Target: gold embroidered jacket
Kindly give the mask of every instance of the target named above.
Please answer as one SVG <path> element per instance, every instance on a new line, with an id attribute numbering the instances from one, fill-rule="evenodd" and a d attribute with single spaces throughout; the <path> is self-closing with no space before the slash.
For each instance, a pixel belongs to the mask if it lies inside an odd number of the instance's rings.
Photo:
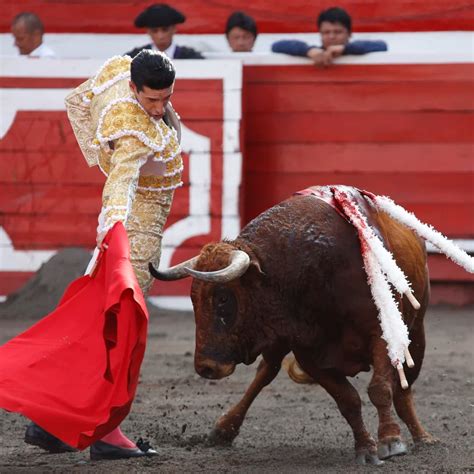
<path id="1" fill-rule="evenodd" d="M 148 115 L 129 88 L 130 68 L 131 58 L 127 56 L 110 58 L 94 77 L 79 86 L 66 99 L 66 107 L 69 119 L 81 150 L 89 166 L 98 165 L 107 178 L 103 193 L 103 206 L 99 222 L 99 232 L 105 232 L 118 221 L 126 223 L 137 188 L 152 191 L 170 191 L 182 185 L 181 176 L 183 166 L 179 142 L 180 138 L 179 118 L 170 105 L 167 106 L 165 118 L 157 121 Z"/>

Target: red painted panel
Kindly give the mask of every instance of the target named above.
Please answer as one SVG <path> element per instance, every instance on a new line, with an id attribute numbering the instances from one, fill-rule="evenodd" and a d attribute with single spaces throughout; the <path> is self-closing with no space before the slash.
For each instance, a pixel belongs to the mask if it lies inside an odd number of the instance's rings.
<path id="1" fill-rule="evenodd" d="M 18 184 L 22 183 L 39 184 L 44 183 L 52 185 L 56 183 L 61 185 L 72 184 L 102 185 L 106 177 L 95 167 L 89 167 L 75 143 L 68 152 L 65 145 L 65 150 L 29 151 L 19 149 L 11 150 L 12 146 L 3 146 L 6 140 L 0 142 L 0 151 L 2 158 L 2 162 L 0 166 L 0 183 Z"/>
<path id="2" fill-rule="evenodd" d="M 447 304 L 454 305 L 459 307 L 474 304 L 474 283 L 458 282 L 433 282 L 431 286 L 430 304 L 434 305 L 441 304 Z"/>
<path id="3" fill-rule="evenodd" d="M 86 78 L 37 78 L 15 77 L 0 77 L 0 88 L 70 88 L 72 89 L 76 87 L 86 80 Z"/>
<path id="4" fill-rule="evenodd" d="M 73 132 L 67 120 L 66 112 L 54 111 L 21 111 L 16 114 L 14 123 L 0 142 L 0 151 L 18 151 L 23 153 L 26 151 L 46 153 L 63 153 L 67 151 L 78 151 L 78 149 Z M 0 163 L 0 177 L 3 173 L 4 163 Z"/>
<path id="5" fill-rule="evenodd" d="M 0 88 L 46 88 L 50 89 L 59 88 L 75 88 L 87 79 L 86 77 L 80 78 L 37 77 L 22 77 L 0 77 Z M 222 92 L 222 80 L 205 79 L 205 81 L 198 79 L 192 79 L 180 80 L 178 79 L 175 85 L 174 92 L 192 91 L 207 92 L 205 91 Z"/>
<path id="6" fill-rule="evenodd" d="M 429 255 L 428 262 L 430 277 L 430 279 L 437 281 L 451 281 L 474 282 L 474 274 L 469 273 L 448 259 L 443 255 Z"/>
<path id="7" fill-rule="evenodd" d="M 10 214 L 20 214 L 24 215 L 33 214 L 40 214 L 49 215 L 51 219 L 55 219 L 55 215 L 68 213 L 79 214 L 98 214 L 100 210 L 102 190 L 103 185 L 99 184 L 93 185 L 64 185 L 61 183 L 55 183 L 35 185 L 26 182 L 19 184 L 3 184 L 0 188 L 0 199 L 2 212 Z"/>
<path id="8" fill-rule="evenodd" d="M 434 204 L 441 203 L 474 203 L 474 174 L 460 173 L 451 173 L 447 174 L 441 173 L 393 173 L 389 172 L 355 173 L 320 172 L 316 169 L 311 172 L 301 173 L 283 174 L 277 171 L 270 173 L 249 175 L 249 179 L 253 179 L 256 184 L 260 183 L 262 194 L 268 194 L 272 191 L 285 190 L 288 195 L 295 191 L 314 185 L 344 184 L 358 187 L 379 194 L 384 194 L 390 196 L 394 199 L 407 202 L 420 203 L 430 202 Z"/>
<path id="9" fill-rule="evenodd" d="M 331 143 L 299 143 L 295 144 L 268 144 L 262 145 L 254 144 L 247 146 L 245 166 L 247 172 L 266 172 L 273 170 L 283 173 L 332 172 L 352 173 L 393 172 L 403 173 L 418 172 L 429 174 L 433 172 L 457 173 L 473 173 L 474 169 L 473 150 L 473 144 L 455 143 L 442 144 L 396 143 L 351 143 L 347 144 Z"/>
<path id="10" fill-rule="evenodd" d="M 474 225 L 473 204 L 468 202 L 456 204 L 446 204 L 442 203 L 434 205 L 431 203 L 418 203 L 412 204 L 411 203 L 400 203 L 413 212 L 421 219 L 425 222 L 432 225 L 439 231 L 452 238 L 467 238 L 472 239 L 474 235 Z"/>
<path id="11" fill-rule="evenodd" d="M 105 178 L 97 168 L 89 168 L 82 157 L 65 112 L 23 111 L 18 113 L 12 126 L 5 137 L 0 142 L 0 223 L 12 240 L 16 249 L 28 250 L 41 249 L 53 249 L 74 245 L 88 248 L 94 245 L 102 188 Z M 211 163 L 211 210 L 211 233 L 197 236 L 184 243 L 184 249 L 191 248 L 194 253 L 209 240 L 218 240 L 221 232 L 222 194 L 222 149 L 223 89 L 221 80 L 179 80 L 173 102 L 183 119 L 184 124 L 193 131 L 210 139 Z M 189 158 L 184 154 L 185 169 L 183 179 L 185 186 L 177 190 L 167 227 L 189 215 Z M 46 88 L 72 87 L 76 84 L 47 79 L 43 82 L 40 78 L 38 85 Z M 34 87 L 36 78 L 28 78 L 15 86 Z M 4 294 L 3 288 L 0 280 L 0 294 Z M 79 84 L 82 79 L 72 80 Z"/>
<path id="12" fill-rule="evenodd" d="M 445 111 L 459 111 L 472 110 L 474 106 L 474 91 L 472 79 L 463 81 L 434 81 L 427 80 L 423 82 L 390 82 L 386 81 L 381 83 L 365 82 L 340 82 L 335 84 L 324 82 L 318 84 L 310 83 L 298 83 L 292 84 L 290 92 L 286 83 L 248 83 L 246 100 L 249 104 L 249 113 L 271 112 L 277 114 L 286 114 L 292 112 L 307 112 L 320 111 L 325 114 L 329 112 L 354 111 L 360 112 L 373 111 Z"/>
<path id="13" fill-rule="evenodd" d="M 14 244 L 15 249 L 21 250 L 40 249 L 55 249 L 67 246 L 83 246 L 87 248 L 91 247 L 95 240 L 97 224 L 97 214 L 80 214 L 76 215 L 70 214 L 55 214 L 57 215 L 43 214 L 40 215 L 30 214 L 23 215 L 10 213 L 0 216 L 0 225 L 4 228 Z"/>
<path id="14" fill-rule="evenodd" d="M 431 282 L 474 282 L 474 276 L 468 273 L 447 259 L 442 255 L 429 255 L 428 260 L 430 275 Z M 155 296 L 189 295 L 192 278 L 188 278 L 177 281 L 171 282 L 162 282 L 156 281 L 153 286 L 150 295 Z M 35 274 L 31 272 L 0 272 L 0 294 L 6 295 L 18 290 Z M 188 246 L 177 252 L 173 264 L 186 260 L 196 255 L 199 250 Z M 449 302 L 454 303 L 453 299 L 444 299 L 443 302 Z"/>
<path id="15" fill-rule="evenodd" d="M 4 296 L 19 290 L 28 282 L 28 280 L 34 276 L 34 272 L 0 272 L 0 296 Z M 153 286 L 150 292 L 150 296 L 181 296 L 190 294 L 191 278 L 181 280 L 172 282 L 162 282 L 156 281 Z M 198 249 L 191 248 L 188 252 L 182 255 L 190 255 L 190 258 L 198 253 Z"/>
<path id="16" fill-rule="evenodd" d="M 452 237 L 474 238 L 474 159 L 473 154 L 474 64 L 440 65 L 343 65 L 322 70 L 307 66 L 245 67 L 244 74 L 246 96 L 243 108 L 249 114 L 244 122 L 246 141 L 244 222 L 248 221 L 267 208 L 290 196 L 295 191 L 314 184 L 348 184 L 390 196 L 397 202 L 415 213 L 419 218 Z M 436 267 L 435 278 L 462 279 L 459 273 L 443 265 Z M 248 198 L 258 195 L 259 199 Z"/>
<path id="17" fill-rule="evenodd" d="M 168 282 L 155 281 L 150 291 L 150 296 L 181 296 L 190 294 L 191 288 L 192 279 L 187 278 L 185 279 Z"/>
<path id="18" fill-rule="evenodd" d="M 11 214 L 0 216 L 0 226 L 3 226 L 14 243 L 17 250 L 52 250 L 72 246 L 81 246 L 87 248 L 92 248 L 95 242 L 97 223 L 97 213 L 93 214 L 54 214 L 30 214 L 26 215 L 16 214 Z M 192 246 L 200 247 L 212 240 L 219 240 L 220 236 L 221 216 L 211 216 L 211 233 L 196 237 Z M 173 215 L 174 220 L 187 216 Z M 171 226 L 171 218 L 167 224 Z"/>
<path id="19" fill-rule="evenodd" d="M 0 295 L 3 296 L 7 295 L 21 288 L 35 273 L 29 272 L 0 272 Z"/>
<path id="20" fill-rule="evenodd" d="M 296 112 L 284 114 L 284 122 L 282 115 L 269 112 L 252 114 L 248 118 L 246 132 L 247 143 L 296 143 L 307 142 L 311 143 L 332 142 L 350 143 L 355 142 L 375 142 L 452 143 L 459 142 L 472 143 L 474 139 L 474 114 L 470 113 L 446 112 L 441 113 L 431 112 L 333 112 L 326 114 L 320 110 L 313 112 Z"/>
<path id="21" fill-rule="evenodd" d="M 250 3 L 239 0 L 219 0 L 205 3 L 201 0 L 174 0 L 173 5 L 187 15 L 187 22 L 178 29 L 184 33 L 223 33 L 227 17 L 234 10 L 244 10 L 256 19 L 260 32 L 310 32 L 316 30 L 315 19 L 318 11 L 335 5 L 332 0 L 294 0 L 290 3 L 266 0 Z M 348 10 L 354 17 L 354 31 L 403 31 L 464 30 L 473 29 L 474 19 L 474 6 L 470 0 L 460 0 L 453 2 L 446 0 L 432 0 L 416 1 L 394 0 L 390 2 L 379 0 L 339 0 L 338 5 Z M 138 32 L 133 26 L 133 18 L 151 3 L 145 0 L 135 1 L 130 0 L 110 1 L 76 0 L 72 2 L 65 0 L 50 1 L 38 0 L 4 0 L 0 28 L 2 32 L 9 32 L 12 17 L 22 11 L 34 11 L 41 14 L 48 32 L 86 32 L 107 33 L 112 32 L 129 33 Z"/>
<path id="22" fill-rule="evenodd" d="M 63 153 L 67 150 L 72 150 L 80 152 L 65 112 L 41 111 L 21 111 L 16 114 L 14 123 L 0 143 L 0 151 L 19 151 L 46 152 Z M 180 113 L 183 123 L 188 127 L 215 139 L 215 145 L 221 148 L 222 144 L 222 137 L 219 133 L 210 133 L 221 126 L 222 114 L 222 108 L 211 104 L 209 112 L 204 111 L 199 115 L 198 110 L 191 107 L 185 108 L 186 102 L 182 102 L 181 107 L 175 106 Z M 214 117 L 206 117 L 207 114 L 214 114 Z M 178 105 L 180 101 L 172 101 Z"/>
<path id="23" fill-rule="evenodd" d="M 306 66 L 245 68 L 244 125 L 242 136 L 246 138 L 246 154 L 245 196 L 259 196 L 246 202 L 245 215 L 246 219 L 287 197 L 293 192 L 309 185 L 338 183 L 351 184 L 382 194 L 388 194 L 423 219 L 451 236 L 472 238 L 474 234 L 472 214 L 473 205 L 472 117 L 471 113 L 452 113 L 457 110 L 473 111 L 472 96 L 467 85 L 474 75 L 474 65 L 454 65 L 339 66 L 322 71 Z M 24 248 L 52 248 L 78 241 L 89 247 L 94 241 L 100 190 L 104 178 L 96 169 L 88 169 L 79 151 L 64 112 L 20 112 L 6 138 L 0 142 L 0 205 L 8 211 L 0 219 L 0 225 L 5 225 Z M 221 81 L 180 81 L 173 103 L 189 127 L 211 138 L 213 183 L 221 181 L 222 104 L 212 96 L 222 94 Z M 174 256 L 174 264 L 184 256 L 191 257 L 200 246 L 220 233 L 220 212 L 222 188 L 212 185 L 212 234 L 188 240 Z M 188 188 L 177 190 L 169 225 L 185 216 L 189 207 Z M 167 294 L 187 294 L 189 281 L 184 280 L 153 290 Z M 465 278 L 444 265 L 436 263 L 434 278 L 460 279 Z M 67 199 L 80 194 L 82 188 L 89 191 L 81 204 Z M 438 85 L 429 93 L 422 87 L 425 83 Z M 283 93 L 287 89 L 295 93 L 290 102 Z M 207 100 L 195 99 L 204 89 Z M 69 222 L 76 211 L 86 213 Z M 56 183 L 66 183 L 65 189 L 56 187 Z M 54 82 L 47 87 L 65 87 Z M 209 110 L 199 111 L 210 101 Z M 419 109 L 426 110 L 421 113 L 410 112 Z"/>
<path id="24" fill-rule="evenodd" d="M 322 83 L 357 82 L 371 83 L 376 82 L 423 82 L 435 80 L 442 81 L 471 81 L 474 75 L 474 63 L 467 63 L 463 64 L 403 64 L 385 65 L 367 64 L 363 65 L 347 64 L 340 64 L 336 66 L 324 69 L 316 68 L 310 64 L 306 65 L 263 66 L 245 66 L 243 77 L 245 84 L 256 83 L 266 84 L 271 83 L 285 83 L 289 84 L 312 83 L 318 85 Z"/>
<path id="25" fill-rule="evenodd" d="M 414 175 L 401 176 L 396 180 L 392 174 L 379 174 L 339 175 L 327 173 L 313 174 L 275 174 L 251 174 L 246 176 L 246 196 L 259 196 L 259 199 L 246 200 L 244 221 L 247 222 L 266 209 L 291 196 L 294 192 L 313 185 L 340 184 L 352 185 L 375 193 L 389 196 L 401 205 L 414 212 L 421 220 L 431 224 L 440 231 L 454 237 L 470 236 L 474 235 L 473 204 L 474 196 L 468 191 L 474 188 L 466 188 L 465 179 L 472 179 L 472 175 L 458 175 L 459 183 L 454 178 L 444 186 L 445 181 L 442 175 L 430 179 Z"/>

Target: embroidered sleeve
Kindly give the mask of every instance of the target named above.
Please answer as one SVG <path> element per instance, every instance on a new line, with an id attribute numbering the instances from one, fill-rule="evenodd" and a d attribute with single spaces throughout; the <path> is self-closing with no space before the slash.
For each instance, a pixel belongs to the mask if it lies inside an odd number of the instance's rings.
<path id="1" fill-rule="evenodd" d="M 65 102 L 67 112 L 70 122 L 78 143 L 85 158 L 89 166 L 93 166 L 97 164 L 98 158 L 98 154 L 97 149 L 92 146 L 92 142 L 95 137 L 95 129 L 92 123 L 90 111 L 91 80 L 88 80 L 76 88 L 66 97 Z"/>
<path id="2" fill-rule="evenodd" d="M 114 151 L 111 158 L 110 168 L 106 183 L 104 187 L 102 198 L 103 205 L 101 215 L 99 219 L 99 234 L 103 233 L 110 229 L 116 222 L 120 221 L 126 224 L 133 203 L 139 176 L 140 168 L 146 161 L 152 151 L 135 137 L 126 136 L 116 140 L 114 143 Z"/>

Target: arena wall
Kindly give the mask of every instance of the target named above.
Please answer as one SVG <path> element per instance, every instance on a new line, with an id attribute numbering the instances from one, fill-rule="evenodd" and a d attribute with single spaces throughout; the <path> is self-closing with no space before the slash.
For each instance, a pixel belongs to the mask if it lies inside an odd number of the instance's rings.
<path id="1" fill-rule="evenodd" d="M 179 40 L 205 50 L 206 61 L 177 61 L 178 79 L 174 103 L 184 123 L 185 186 L 178 190 L 165 234 L 162 264 L 167 266 L 194 255 L 206 241 L 235 236 L 241 226 L 268 207 L 309 185 L 338 183 L 349 184 L 388 195 L 455 240 L 468 251 L 474 252 L 473 86 L 474 68 L 471 31 L 435 31 L 440 30 L 472 29 L 473 9 L 472 2 L 438 2 L 374 2 L 343 2 L 339 4 L 357 14 L 356 38 L 382 38 L 389 42 L 390 52 L 340 59 L 333 68 L 317 70 L 305 59 L 267 53 L 272 42 L 280 36 L 295 37 L 314 42 L 314 12 L 330 4 L 299 1 L 288 14 L 286 2 L 262 2 L 245 9 L 256 17 L 261 30 L 255 54 L 227 54 L 221 26 L 230 10 L 242 7 L 241 2 L 214 2 L 202 9 L 203 2 L 184 1 L 172 3 L 188 14 L 188 22 L 180 28 Z M 63 99 L 70 89 L 95 72 L 105 58 L 147 41 L 129 23 L 148 2 L 100 2 L 103 8 L 113 8 L 113 22 L 99 17 L 93 2 L 41 2 L 29 0 L 20 4 L 6 0 L 0 26 L 1 61 L 0 84 L 1 119 L 0 128 L 0 296 L 16 291 L 56 250 L 69 246 L 93 247 L 103 177 L 96 169 L 88 169 L 76 144 L 64 110 Z M 7 20 L 23 9 L 41 12 L 52 43 L 62 60 L 34 60 L 8 57 L 15 54 Z M 474 279 L 430 248 L 429 262 L 433 288 L 433 302 L 474 303 Z M 189 280 L 155 286 L 152 292 L 162 305 L 188 304 Z M 413 28 L 418 33 L 402 33 Z M 199 11 L 198 20 L 191 12 Z M 66 16 L 77 21 L 68 23 Z"/>

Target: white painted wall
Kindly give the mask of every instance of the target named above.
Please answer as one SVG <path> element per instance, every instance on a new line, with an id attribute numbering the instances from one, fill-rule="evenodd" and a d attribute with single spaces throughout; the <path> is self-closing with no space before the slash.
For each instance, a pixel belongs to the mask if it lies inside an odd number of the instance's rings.
<path id="1" fill-rule="evenodd" d="M 456 32 L 410 32 L 354 33 L 351 39 L 381 39 L 387 42 L 390 52 L 382 55 L 429 56 L 433 58 L 439 57 L 448 62 L 450 58 L 466 58 L 472 60 L 474 53 L 474 32 L 468 31 Z M 68 58 L 107 58 L 114 55 L 123 54 L 135 47 L 150 43 L 149 37 L 145 34 L 65 34 L 45 34 L 45 42 L 56 52 L 59 57 Z M 212 58 L 212 53 L 229 54 L 233 58 L 246 58 L 253 53 L 231 53 L 224 35 L 178 35 L 174 36 L 177 44 L 190 46 L 207 54 Z M 320 45 L 319 33 L 283 33 L 281 34 L 260 34 L 257 39 L 254 50 L 255 54 L 270 54 L 272 43 L 280 39 L 287 38 L 300 39 L 314 45 Z M 17 56 L 18 52 L 14 46 L 12 35 L 4 32 L 0 37 L 0 56 Z"/>

